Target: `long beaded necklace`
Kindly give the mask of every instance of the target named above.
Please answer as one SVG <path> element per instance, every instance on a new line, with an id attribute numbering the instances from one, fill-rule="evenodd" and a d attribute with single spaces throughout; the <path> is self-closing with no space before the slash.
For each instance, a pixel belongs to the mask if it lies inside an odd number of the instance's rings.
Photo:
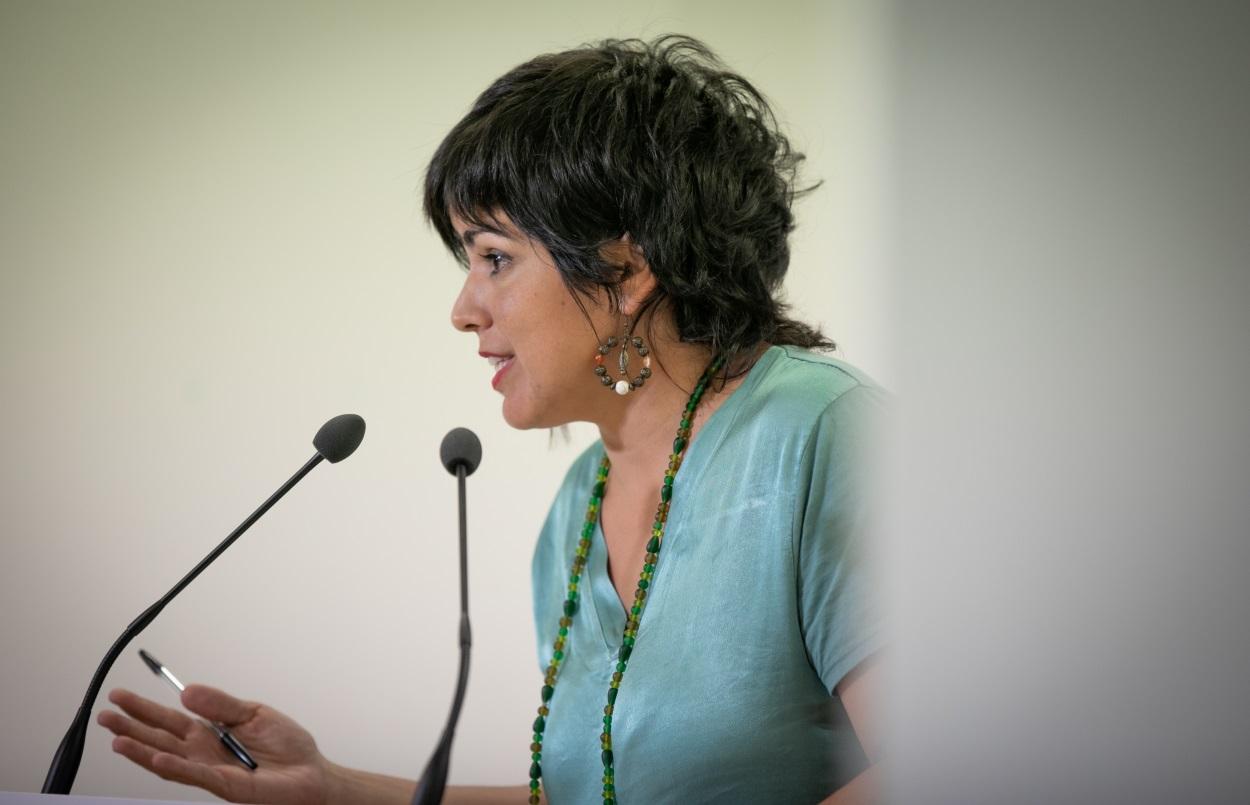
<path id="1" fill-rule="evenodd" d="M 607 693 L 601 738 L 601 757 L 603 765 L 603 805 L 616 805 L 614 781 L 614 758 L 612 748 L 612 718 L 619 687 L 635 643 L 639 625 L 659 555 L 672 496 L 672 485 L 689 441 L 694 414 L 708 384 L 724 362 L 723 356 L 715 359 L 704 372 L 685 406 L 664 477 L 660 497 L 633 603 L 629 610 L 615 667 Z M 537 717 L 534 722 L 531 755 L 529 804 L 536 805 L 541 801 L 541 752 L 544 731 L 569 629 L 579 606 L 578 586 L 586 563 L 610 468 L 610 462 L 606 454 L 599 465 L 572 564 L 567 593 L 551 660 L 546 670 Z"/>

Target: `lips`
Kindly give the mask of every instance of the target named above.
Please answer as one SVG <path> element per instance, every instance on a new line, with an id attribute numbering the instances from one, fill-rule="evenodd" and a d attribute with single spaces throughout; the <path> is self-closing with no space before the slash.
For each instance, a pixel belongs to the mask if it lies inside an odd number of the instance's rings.
<path id="1" fill-rule="evenodd" d="M 496 371 L 491 381 L 492 387 L 497 389 L 501 379 L 511 366 L 515 356 L 487 353 L 479 353 L 488 360 Z"/>

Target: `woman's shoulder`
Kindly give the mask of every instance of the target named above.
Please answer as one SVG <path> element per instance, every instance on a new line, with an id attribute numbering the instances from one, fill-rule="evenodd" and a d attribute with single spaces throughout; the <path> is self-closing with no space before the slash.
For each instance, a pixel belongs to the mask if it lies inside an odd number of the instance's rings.
<path id="1" fill-rule="evenodd" d="M 843 359 L 827 353 L 814 351 L 791 345 L 773 347 L 769 351 L 778 354 L 773 367 L 776 371 L 806 375 L 811 378 L 822 378 L 837 387 L 851 387 L 856 385 L 875 386 L 879 385 L 866 371 Z"/>
<path id="2" fill-rule="evenodd" d="M 866 400 L 879 405 L 888 401 L 888 392 L 864 370 L 840 358 L 792 346 L 774 346 L 767 351 L 751 374 L 759 373 L 758 377 L 749 377 L 744 402 L 743 420 L 759 423 L 767 422 L 780 426 L 802 426 L 818 419 L 839 406 L 839 401 Z"/>

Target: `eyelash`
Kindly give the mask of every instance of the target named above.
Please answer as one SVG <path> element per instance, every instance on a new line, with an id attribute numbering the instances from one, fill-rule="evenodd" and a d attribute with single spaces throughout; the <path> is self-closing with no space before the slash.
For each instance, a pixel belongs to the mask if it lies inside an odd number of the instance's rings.
<path id="1" fill-rule="evenodd" d="M 508 262 L 510 258 L 500 252 L 491 250 L 482 255 L 491 265 L 490 271 L 490 275 L 494 276 L 498 274 L 502 266 L 501 264 Z"/>

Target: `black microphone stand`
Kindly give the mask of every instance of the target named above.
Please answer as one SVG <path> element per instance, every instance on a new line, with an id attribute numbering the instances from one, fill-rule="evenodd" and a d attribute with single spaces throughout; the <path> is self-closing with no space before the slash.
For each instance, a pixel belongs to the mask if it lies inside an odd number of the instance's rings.
<path id="1" fill-rule="evenodd" d="M 459 644 L 460 648 L 458 679 L 449 718 L 438 743 L 419 780 L 410 805 L 438 805 L 442 800 L 445 790 L 455 729 L 460 713 L 467 685 L 471 644 L 471 633 L 468 610 L 466 495 L 466 476 L 475 469 L 480 456 L 480 443 L 477 447 L 477 460 L 455 460 L 448 468 L 453 470 L 458 480 L 459 507 L 460 608 Z M 445 446 L 457 430 L 453 431 L 444 442 Z M 472 439 L 477 444 L 477 438 L 465 430 Z"/>
<path id="2" fill-rule="evenodd" d="M 170 590 L 135 619 L 114 643 L 97 668 L 78 711 L 56 752 L 46 777 L 41 793 L 52 794 L 68 794 L 72 788 L 82 757 L 91 712 L 104 680 L 116 660 L 133 638 L 151 623 L 170 601 L 192 581 L 324 458 L 319 452 L 243 522 Z"/>
<path id="3" fill-rule="evenodd" d="M 174 597 L 198 576 L 280 499 L 324 459 L 336 463 L 350 456 L 362 441 L 365 430 L 364 420 L 356 414 L 343 414 L 328 420 L 319 430 L 312 441 L 317 453 L 171 589 L 136 618 L 113 644 L 97 668 L 77 713 L 56 751 L 41 791 L 46 794 L 68 794 L 72 788 L 81 761 L 92 708 L 107 674 L 131 640 L 152 622 Z"/>

